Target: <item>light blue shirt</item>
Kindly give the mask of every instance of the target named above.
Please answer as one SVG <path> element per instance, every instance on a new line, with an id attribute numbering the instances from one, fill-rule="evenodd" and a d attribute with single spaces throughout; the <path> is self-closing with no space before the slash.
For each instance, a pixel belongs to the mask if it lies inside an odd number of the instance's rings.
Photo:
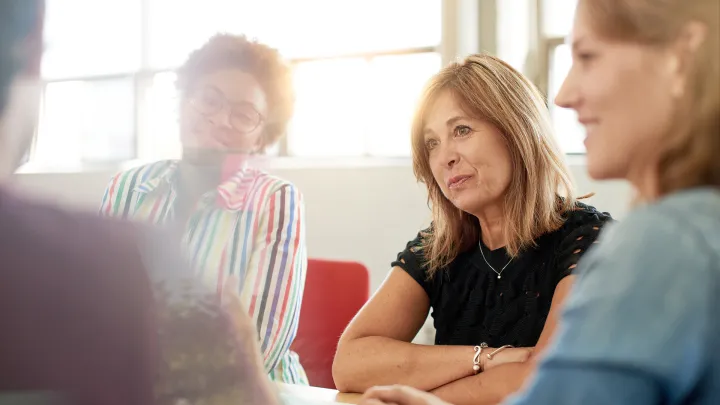
<path id="1" fill-rule="evenodd" d="M 541 361 L 536 375 L 526 391 L 509 400 L 508 405 L 631 405 L 720 404 L 720 190 L 705 188 L 676 193 L 656 203 L 636 209 L 624 220 L 606 229 L 597 248 L 587 253 L 578 270 L 578 277 L 565 306 L 554 341 Z"/>

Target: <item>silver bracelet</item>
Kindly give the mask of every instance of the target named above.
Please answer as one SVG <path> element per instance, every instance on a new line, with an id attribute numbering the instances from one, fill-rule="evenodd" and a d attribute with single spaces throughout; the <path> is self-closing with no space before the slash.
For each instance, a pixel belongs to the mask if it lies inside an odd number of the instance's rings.
<path id="1" fill-rule="evenodd" d="M 480 362 L 480 358 L 482 351 L 484 348 L 488 348 L 488 344 L 484 342 L 479 345 L 474 347 L 475 354 L 473 358 L 473 368 L 474 374 L 478 374 L 481 370 Z"/>
<path id="2" fill-rule="evenodd" d="M 513 348 L 513 346 L 511 345 L 505 345 L 503 346 L 502 346 L 491 353 L 487 354 L 487 358 L 490 360 L 492 360 L 493 356 L 503 350 L 509 348 Z"/>

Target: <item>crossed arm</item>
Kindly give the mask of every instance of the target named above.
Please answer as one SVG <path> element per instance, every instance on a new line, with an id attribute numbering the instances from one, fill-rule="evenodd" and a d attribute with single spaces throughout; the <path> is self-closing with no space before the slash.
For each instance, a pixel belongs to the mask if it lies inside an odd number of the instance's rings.
<path id="1" fill-rule="evenodd" d="M 558 284 L 546 324 L 533 356 L 527 361 L 515 364 L 501 364 L 527 359 L 526 349 L 508 350 L 501 352 L 492 360 L 482 357 L 484 372 L 474 376 L 472 368 L 473 346 L 427 346 L 410 343 L 426 319 L 429 309 L 429 300 L 426 293 L 418 283 L 402 269 L 394 267 L 386 281 L 351 323 L 341 338 L 333 367 L 333 375 L 337 386 L 341 391 L 362 392 L 376 385 L 402 384 L 426 391 L 431 391 L 440 397 L 456 404 L 493 404 L 519 389 L 534 367 L 533 358 L 544 349 L 554 330 L 557 317 L 557 312 L 569 290 L 573 276 L 567 277 Z"/>

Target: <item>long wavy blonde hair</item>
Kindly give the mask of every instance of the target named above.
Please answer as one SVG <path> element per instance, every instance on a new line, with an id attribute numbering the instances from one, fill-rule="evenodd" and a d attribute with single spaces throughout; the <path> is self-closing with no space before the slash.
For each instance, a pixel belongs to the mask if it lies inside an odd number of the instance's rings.
<path id="1" fill-rule="evenodd" d="M 571 177 L 561 152 L 553 136 L 547 107 L 544 97 L 528 79 L 505 62 L 489 55 L 479 54 L 470 56 L 461 62 L 450 64 L 430 79 L 419 102 L 412 124 L 413 167 L 416 178 L 427 186 L 428 202 L 432 210 L 433 230 L 423 238 L 423 247 L 429 277 L 455 259 L 457 255 L 479 242 L 481 234 L 479 222 L 475 217 L 455 207 L 443 194 L 432 174 L 423 134 L 426 116 L 433 103 L 442 92 L 450 90 L 467 115 L 490 122 L 502 133 L 512 161 L 511 181 L 504 197 L 506 250 L 512 256 L 535 244 L 535 239 L 543 234 L 558 229 L 563 223 L 563 213 L 574 208 L 575 199 Z"/>
<path id="2" fill-rule="evenodd" d="M 581 0 L 577 10 L 587 16 L 593 29 L 603 37 L 611 40 L 633 42 L 655 47 L 668 47 L 681 37 L 688 24 L 694 22 L 702 24 L 706 30 L 704 39 L 696 51 L 688 54 L 684 64 L 687 81 L 685 91 L 678 102 L 673 125 L 664 136 L 662 143 L 663 151 L 658 172 L 660 193 L 665 194 L 695 186 L 709 186 L 720 187 L 720 81 L 720 0 L 591 0 Z"/>

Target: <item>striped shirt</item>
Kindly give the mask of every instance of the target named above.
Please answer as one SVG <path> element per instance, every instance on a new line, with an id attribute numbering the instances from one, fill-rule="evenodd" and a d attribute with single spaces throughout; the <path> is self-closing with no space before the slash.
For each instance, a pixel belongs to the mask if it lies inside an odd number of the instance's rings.
<path id="1" fill-rule="evenodd" d="M 266 370 L 273 380 L 296 384 L 307 384 L 307 378 L 296 354 L 289 350 L 296 335 L 305 280 L 307 263 L 304 223 L 304 207 L 301 193 L 290 183 L 253 168 L 243 168 L 218 186 L 216 191 L 205 194 L 195 207 L 183 229 L 183 243 L 190 263 L 197 269 L 203 282 L 221 293 L 224 281 L 231 275 L 237 275 L 239 296 L 243 305 L 249 312 L 257 327 Z M 174 216 L 174 203 L 178 192 L 175 183 L 178 161 L 163 161 L 128 170 L 113 177 L 105 192 L 100 215 L 118 217 L 159 225 L 170 225 Z"/>

